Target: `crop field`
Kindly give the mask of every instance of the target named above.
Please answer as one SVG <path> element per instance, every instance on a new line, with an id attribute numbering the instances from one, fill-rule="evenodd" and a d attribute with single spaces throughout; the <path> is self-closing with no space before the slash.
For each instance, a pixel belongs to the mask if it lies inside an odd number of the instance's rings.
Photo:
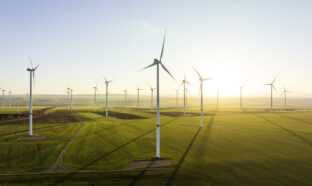
<path id="1" fill-rule="evenodd" d="M 133 108 L 121 109 L 112 109 L 109 113 L 110 117 L 106 118 L 104 108 L 99 108 L 95 114 L 92 107 L 76 107 L 69 111 L 64 107 L 41 107 L 36 109 L 34 120 L 34 136 L 44 136 L 45 140 L 27 141 L 19 140 L 19 138 L 28 134 L 28 122 L 27 117 L 2 119 L 0 122 L 0 179 L 1 183 L 18 184 L 46 184 L 59 185 L 96 183 L 100 184 L 143 185 L 148 184 L 163 185 L 214 184 L 283 185 L 307 185 L 312 183 L 311 173 L 312 169 L 312 113 L 308 110 L 277 112 L 271 114 L 259 108 L 245 110 L 241 111 L 234 108 L 222 108 L 218 110 L 211 108 L 205 108 L 204 127 L 200 128 L 200 120 L 199 109 L 188 109 L 187 115 L 183 117 L 183 110 L 179 108 L 175 109 L 161 109 L 161 158 L 171 162 L 172 167 L 154 170 L 145 169 L 124 171 L 131 163 L 143 160 L 152 160 L 155 155 L 155 112 L 147 108 L 137 109 Z M 55 164 L 60 154 L 70 141 L 71 142 L 62 157 L 61 166 L 68 170 L 64 172 L 51 169 Z"/>

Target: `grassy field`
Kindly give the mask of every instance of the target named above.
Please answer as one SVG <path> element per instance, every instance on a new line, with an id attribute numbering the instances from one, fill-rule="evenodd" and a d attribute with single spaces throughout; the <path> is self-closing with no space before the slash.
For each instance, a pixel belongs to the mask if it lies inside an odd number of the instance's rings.
<path id="1" fill-rule="evenodd" d="M 22 175 L 0 176 L 0 182 L 12 184 L 43 184 L 86 185 L 90 182 L 99 184 L 120 185 L 193 185 L 197 184 L 226 185 L 308 185 L 312 183 L 312 121 L 312 112 L 307 110 L 267 113 L 262 109 L 256 108 L 242 111 L 234 108 L 222 108 L 217 111 L 213 108 L 205 109 L 204 128 L 199 128 L 200 123 L 199 110 L 193 109 L 188 109 L 188 115 L 184 118 L 182 109 L 161 109 L 161 156 L 171 161 L 175 168 L 160 170 L 146 170 L 130 172 L 108 172 L 80 173 L 76 172 L 65 174 Z M 72 111 L 68 111 L 64 108 L 53 108 L 43 115 L 38 116 L 34 121 L 34 134 L 41 136 L 47 136 L 48 140 L 38 141 L 17 141 L 18 137 L 26 135 L 28 131 L 27 118 L 4 120 L 0 122 L 0 173 L 38 172 L 49 168 L 54 164 L 59 154 L 74 134 L 83 125 L 83 127 L 63 157 L 63 165 L 72 169 L 102 171 L 121 170 L 134 161 L 152 159 L 155 155 L 155 113 L 147 109 L 112 109 L 109 114 L 113 117 L 105 118 L 104 108 L 99 108 L 97 113 L 93 113 L 93 108 L 83 107 L 75 107 Z"/>

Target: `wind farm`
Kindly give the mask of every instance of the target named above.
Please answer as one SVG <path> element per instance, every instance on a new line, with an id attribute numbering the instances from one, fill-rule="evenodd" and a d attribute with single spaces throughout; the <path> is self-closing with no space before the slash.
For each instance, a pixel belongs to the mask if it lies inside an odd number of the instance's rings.
<path id="1" fill-rule="evenodd" d="M 7 19 L 2 19 L 0 33 L 2 37 L 0 79 L 0 185 L 210 185 L 312 185 L 312 104 L 311 73 L 310 34 L 309 29 L 312 3 L 307 2 L 286 4 L 281 1 L 226 2 L 222 1 L 207 2 L 201 1 L 196 3 L 184 1 L 177 3 L 165 1 L 144 3 L 132 2 L 68 1 L 22 2 L 16 3 L 6 0 L 0 3 L 0 16 Z"/>

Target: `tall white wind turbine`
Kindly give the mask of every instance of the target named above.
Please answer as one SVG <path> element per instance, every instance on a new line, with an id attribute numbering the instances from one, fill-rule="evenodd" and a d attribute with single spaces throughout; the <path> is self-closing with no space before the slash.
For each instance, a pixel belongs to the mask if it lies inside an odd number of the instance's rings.
<path id="1" fill-rule="evenodd" d="M 106 80 L 108 79 L 104 76 L 106 87 L 106 101 L 105 99 L 106 103 L 106 117 L 108 117 L 108 87 L 109 83 L 110 83 L 114 80 Z"/>
<path id="2" fill-rule="evenodd" d="M 124 98 L 124 106 L 126 109 L 127 103 L 127 89 L 125 89 L 124 92 L 125 96 L 124 94 L 125 97 Z"/>
<path id="3" fill-rule="evenodd" d="M 196 72 L 199 77 L 200 84 L 201 100 L 201 127 L 203 127 L 203 83 L 204 81 L 212 79 L 213 78 L 202 78 L 202 77 L 198 71 L 193 67 L 194 71 Z"/>
<path id="4" fill-rule="evenodd" d="M 70 109 L 72 109 L 73 102 L 73 98 L 72 100 L 73 96 L 72 98 L 73 89 L 70 89 Z"/>
<path id="5" fill-rule="evenodd" d="M 287 108 L 287 93 L 292 92 L 288 90 L 284 87 L 286 86 L 282 87 L 284 88 L 284 91 L 281 93 L 284 94 L 284 109 L 286 112 Z"/>
<path id="6" fill-rule="evenodd" d="M 140 90 L 143 90 L 138 87 L 137 90 L 137 108 L 140 108 Z"/>
<path id="7" fill-rule="evenodd" d="M 94 112 L 96 112 L 96 106 L 97 108 L 96 103 L 97 89 L 98 89 L 97 86 L 98 84 L 97 82 L 95 87 L 93 87 L 94 91 Z"/>
<path id="8" fill-rule="evenodd" d="M 179 91 L 180 89 L 180 87 L 176 89 L 172 89 L 176 92 L 176 107 L 178 107 Z"/>
<path id="9" fill-rule="evenodd" d="M 164 49 L 166 34 L 166 32 L 165 32 L 163 40 L 162 48 L 159 60 L 158 59 L 154 59 L 154 62 L 150 65 L 142 69 L 143 70 L 156 65 L 156 81 L 157 103 L 156 121 L 156 157 L 159 158 L 160 158 L 160 114 L 159 109 L 160 105 L 159 92 L 159 65 L 176 81 L 175 79 L 165 66 L 163 65 L 162 60 Z"/>
<path id="10" fill-rule="evenodd" d="M 9 93 L 9 98 L 8 96 L 9 102 L 9 108 L 11 108 L 11 101 L 12 97 L 11 99 L 12 91 L 7 92 Z"/>
<path id="11" fill-rule="evenodd" d="M 151 110 L 153 110 L 153 93 L 156 88 L 154 88 L 151 86 L 150 85 L 151 95 Z"/>
<path id="12" fill-rule="evenodd" d="M 7 90 L 2 89 L 2 109 L 4 112 L 5 102 L 5 91 Z"/>
<path id="13" fill-rule="evenodd" d="M 277 77 L 275 77 L 271 83 L 265 84 L 263 85 L 269 85 L 271 89 L 271 106 L 270 111 L 272 114 L 273 110 L 273 88 L 276 92 L 277 91 L 274 85 L 274 83 Z"/>
<path id="14" fill-rule="evenodd" d="M 187 97 L 186 98 L 187 94 L 187 89 L 186 85 L 190 85 L 190 84 L 186 79 L 186 74 L 184 74 L 184 79 L 182 81 L 181 85 L 183 85 L 183 89 L 184 99 L 184 117 L 186 114 L 186 103 L 187 99 L 186 101 Z"/>
<path id="15" fill-rule="evenodd" d="M 71 90 L 68 85 L 67 90 L 67 105 L 68 111 L 70 108 L 70 90 Z"/>
<path id="16" fill-rule="evenodd" d="M 35 80 L 35 70 L 37 69 L 39 65 L 38 65 L 34 68 L 31 60 L 29 56 L 28 56 L 31 66 L 31 68 L 27 68 L 27 71 L 31 72 L 30 73 L 30 83 L 29 100 L 29 136 L 32 136 L 32 131 L 33 133 L 32 128 L 33 117 L 32 108 L 32 81 Z"/>

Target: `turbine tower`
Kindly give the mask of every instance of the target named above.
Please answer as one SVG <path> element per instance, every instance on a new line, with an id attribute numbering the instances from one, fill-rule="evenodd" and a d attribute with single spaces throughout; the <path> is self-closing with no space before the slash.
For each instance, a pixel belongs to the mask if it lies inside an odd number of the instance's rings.
<path id="1" fill-rule="evenodd" d="M 105 99 L 106 103 L 106 117 L 108 117 L 108 87 L 109 83 L 110 83 L 114 80 L 109 80 L 109 82 L 105 76 L 104 76 L 106 87 L 106 101 Z"/>
<path id="2" fill-rule="evenodd" d="M 178 104 L 179 92 L 180 87 L 176 89 L 172 89 L 176 92 L 176 107 L 178 107 Z"/>
<path id="3" fill-rule="evenodd" d="M 31 72 L 30 73 L 30 84 L 29 101 L 29 136 L 32 136 L 32 115 L 33 117 L 32 112 L 32 81 L 35 80 L 35 71 L 38 67 L 40 65 L 38 65 L 34 68 L 31 60 L 29 56 L 28 56 L 31 66 L 31 68 L 27 68 L 27 71 Z"/>
<path id="4" fill-rule="evenodd" d="M 94 89 L 94 112 L 96 112 L 96 103 L 97 89 L 97 84 L 98 84 L 97 82 L 95 87 L 93 87 Z"/>
<path id="5" fill-rule="evenodd" d="M 287 103 L 286 100 L 287 102 L 286 98 L 287 100 L 287 95 L 285 95 L 289 92 L 292 92 L 288 90 L 284 87 L 286 86 L 282 87 L 284 88 L 284 91 L 281 93 L 284 94 L 284 110 L 287 111 Z"/>
<path id="6" fill-rule="evenodd" d="M 124 90 L 125 95 L 124 102 L 124 107 L 128 106 L 127 105 L 127 90 L 128 89 Z"/>
<path id="7" fill-rule="evenodd" d="M 73 89 L 70 89 L 70 109 L 72 109 L 73 100 L 72 97 Z"/>
<path id="8" fill-rule="evenodd" d="M 151 86 L 150 85 L 151 95 L 151 110 L 153 110 L 153 93 L 156 88 L 154 88 Z"/>
<path id="9" fill-rule="evenodd" d="M 70 108 L 70 90 L 71 90 L 68 85 L 67 90 L 67 105 L 68 111 Z"/>
<path id="10" fill-rule="evenodd" d="M 5 103 L 5 91 L 7 90 L 2 89 L 2 95 L 3 93 L 2 98 L 2 104 L 3 102 L 2 107 L 3 112 L 4 111 Z"/>
<path id="11" fill-rule="evenodd" d="M 156 121 L 156 157 L 159 158 L 160 158 L 160 115 L 159 108 L 160 104 L 159 95 L 159 66 L 160 64 L 162 68 L 176 81 L 175 79 L 165 66 L 164 66 L 162 62 L 162 58 L 164 50 L 165 41 L 166 35 L 166 30 L 164 36 L 163 41 L 162 48 L 159 60 L 158 59 L 154 59 L 154 62 L 150 65 L 142 69 L 143 70 L 156 65 L 156 81 L 157 103 Z"/>
<path id="12" fill-rule="evenodd" d="M 12 91 L 7 92 L 9 93 L 9 98 L 8 96 L 9 102 L 9 108 L 11 108 L 11 99 Z"/>
<path id="13" fill-rule="evenodd" d="M 139 95 L 140 90 L 143 90 L 138 87 L 137 90 L 137 108 L 140 108 L 140 93 Z"/>
<path id="14" fill-rule="evenodd" d="M 201 127 L 203 127 L 203 83 L 204 81 L 212 79 L 213 78 L 202 78 L 202 77 L 198 71 L 193 67 L 194 71 L 196 72 L 199 77 L 200 84 L 201 100 Z"/>
<path id="15" fill-rule="evenodd" d="M 274 85 L 274 83 L 277 77 L 275 77 L 271 83 L 265 84 L 263 85 L 269 85 L 271 89 L 271 106 L 270 111 L 272 114 L 273 110 L 273 88 L 276 92 L 276 89 Z"/>
<path id="16" fill-rule="evenodd" d="M 187 92 L 187 88 L 186 85 L 190 85 L 190 84 L 186 79 L 186 74 L 184 74 L 184 79 L 182 81 L 181 85 L 183 85 L 183 89 L 184 99 L 184 117 L 186 114 L 186 98 L 187 94 L 186 96 Z"/>

